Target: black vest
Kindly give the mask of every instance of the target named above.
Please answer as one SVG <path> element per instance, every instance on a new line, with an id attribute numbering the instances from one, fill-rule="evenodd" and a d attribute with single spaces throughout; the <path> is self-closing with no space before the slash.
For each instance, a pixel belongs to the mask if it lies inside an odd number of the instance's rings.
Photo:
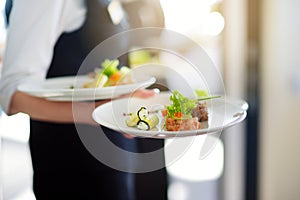
<path id="1" fill-rule="evenodd" d="M 106 39 L 115 34 L 125 30 L 129 28 L 125 17 L 118 25 L 114 25 L 112 22 L 108 12 L 107 7 L 110 1 L 108 0 L 104 1 L 94 0 L 86 0 L 87 8 L 87 12 L 86 19 L 82 27 L 75 31 L 71 33 L 64 33 L 59 39 L 56 44 L 53 57 L 52 62 L 49 69 L 47 74 L 47 78 L 61 76 L 72 75 L 76 75 L 83 61 L 90 52 L 99 44 Z M 87 73 L 95 70 L 91 67 L 92 68 L 81 69 L 79 73 Z"/>
<path id="2" fill-rule="evenodd" d="M 72 174 L 71 169 L 78 164 L 77 159 L 90 164 L 91 168 L 98 165 L 96 170 L 101 170 L 108 167 L 100 165 L 91 155 L 87 158 L 88 153 L 78 136 L 76 128 L 74 124 L 59 124 L 30 120 L 30 147 L 34 172 L 34 188 L 36 195 L 43 195 L 47 189 L 58 183 L 57 181 L 45 183 L 43 188 L 42 180 L 50 180 L 52 176 L 59 176 L 55 170 L 55 174 L 51 174 L 51 171 L 43 171 L 57 167 L 61 172 L 61 177 L 68 173 Z M 86 0 L 87 10 L 86 19 L 82 27 L 77 30 L 70 33 L 65 33 L 60 36 L 55 46 L 52 62 L 47 73 L 47 78 L 71 75 L 76 75 L 82 63 L 88 54 L 100 43 L 114 34 L 128 29 L 126 21 L 122 21 L 119 25 L 113 25 L 108 12 L 107 7 L 111 0 Z M 167 186 L 166 173 L 165 168 L 154 172 L 135 175 L 136 185 L 136 199 L 141 199 L 145 200 L 150 199 L 166 199 Z M 129 140 L 125 139 L 118 133 L 107 130 L 108 136 L 113 141 L 119 146 L 126 148 L 132 151 L 145 152 L 155 150 L 163 147 L 163 140 L 147 139 L 137 139 Z M 105 174 L 97 173 L 90 169 L 91 176 L 95 175 L 95 180 L 104 178 Z M 96 128 L 83 125 L 87 132 L 98 133 Z M 87 73 L 94 70 L 94 66 L 79 71 L 82 73 Z M 116 188 L 115 193 L 125 194 L 125 191 Z M 126 62 L 126 55 L 121 59 L 124 65 Z M 159 160 L 164 160 L 164 155 L 160 156 Z M 107 172 L 108 181 L 111 175 Z M 115 174 L 114 170 L 110 169 L 104 169 L 105 170 L 110 170 Z M 73 172 L 76 176 L 76 167 Z M 65 167 L 68 171 L 62 171 Z M 79 165 L 79 170 L 83 167 Z M 115 192 L 113 188 L 111 192 Z M 119 187 L 124 189 L 124 186 Z"/>

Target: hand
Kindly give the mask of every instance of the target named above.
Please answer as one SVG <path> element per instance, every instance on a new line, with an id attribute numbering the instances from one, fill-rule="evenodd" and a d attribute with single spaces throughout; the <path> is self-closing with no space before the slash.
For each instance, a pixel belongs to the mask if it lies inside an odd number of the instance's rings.
<path id="1" fill-rule="evenodd" d="M 158 92 L 158 91 L 154 89 L 152 90 L 144 89 L 140 89 L 136 91 L 135 91 L 132 96 L 140 98 L 148 98 L 153 96 L 157 94 Z"/>
<path id="2" fill-rule="evenodd" d="M 123 133 L 121 133 L 124 137 L 128 139 L 132 139 L 136 137 L 129 134 Z"/>
<path id="3" fill-rule="evenodd" d="M 155 89 L 151 90 L 147 89 L 140 89 L 138 90 L 137 90 L 134 92 L 130 94 L 126 94 L 119 97 L 120 98 L 130 97 L 145 98 L 149 98 L 159 93 L 159 90 Z"/>

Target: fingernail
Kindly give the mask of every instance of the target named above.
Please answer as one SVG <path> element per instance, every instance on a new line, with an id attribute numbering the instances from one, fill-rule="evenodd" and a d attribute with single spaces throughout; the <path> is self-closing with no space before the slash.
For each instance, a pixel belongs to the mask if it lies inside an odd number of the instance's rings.
<path id="1" fill-rule="evenodd" d="M 160 93 L 160 89 L 156 88 L 153 89 L 154 93 L 159 94 Z"/>

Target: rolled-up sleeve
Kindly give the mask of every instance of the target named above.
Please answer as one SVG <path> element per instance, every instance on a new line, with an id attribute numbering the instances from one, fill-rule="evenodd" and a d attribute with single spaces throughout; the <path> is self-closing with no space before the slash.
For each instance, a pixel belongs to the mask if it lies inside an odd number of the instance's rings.
<path id="1" fill-rule="evenodd" d="M 41 1 L 31 0 L 15 0 L 10 18 L 10 22 L 8 31 L 6 49 L 4 54 L 3 67 L 0 82 L 0 103 L 4 111 L 8 114 L 11 98 L 12 96 L 20 84 L 24 83 L 33 79 L 44 79 L 52 58 L 55 44 L 58 38 L 67 28 L 68 21 L 64 20 L 68 16 L 65 12 L 68 1 L 69 0 L 45 0 Z"/>

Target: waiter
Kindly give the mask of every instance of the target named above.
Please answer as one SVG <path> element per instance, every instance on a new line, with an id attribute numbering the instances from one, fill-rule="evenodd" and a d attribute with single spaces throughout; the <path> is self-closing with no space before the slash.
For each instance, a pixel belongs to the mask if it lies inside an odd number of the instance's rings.
<path id="1" fill-rule="evenodd" d="M 141 174 L 122 172 L 111 168 L 101 163 L 88 152 L 82 143 L 77 133 L 72 112 L 72 102 L 56 102 L 31 96 L 17 90 L 19 85 L 32 79 L 40 79 L 71 75 L 76 75 L 83 61 L 90 51 L 100 43 L 112 35 L 131 28 L 124 14 L 121 20 L 115 20 L 113 10 L 108 9 L 112 2 L 108 0 L 45 0 L 41 1 L 27 0 L 25 1 L 14 1 L 9 20 L 9 28 L 0 87 L 0 102 L 7 114 L 14 114 L 20 112 L 27 113 L 30 117 L 30 147 L 34 174 L 33 187 L 37 200 L 52 199 L 80 199 L 84 200 L 91 199 L 133 200 L 138 199 L 166 199 L 166 173 L 165 168 L 152 172 Z M 121 148 L 134 152 L 147 152 L 163 147 L 163 142 L 159 140 L 141 139 L 128 139 L 116 132 L 103 128 L 104 132 L 109 139 Z M 88 135 L 99 135 L 99 129 L 91 117 L 93 102 L 80 102 L 77 106 L 82 110 L 81 115 L 76 118 L 76 126 Z M 151 91 L 144 91 L 139 95 L 146 96 L 152 96 Z M 105 102 L 100 101 L 95 104 L 100 105 Z M 86 69 L 87 72 L 94 69 Z M 157 159 L 163 159 L 163 155 Z"/>

